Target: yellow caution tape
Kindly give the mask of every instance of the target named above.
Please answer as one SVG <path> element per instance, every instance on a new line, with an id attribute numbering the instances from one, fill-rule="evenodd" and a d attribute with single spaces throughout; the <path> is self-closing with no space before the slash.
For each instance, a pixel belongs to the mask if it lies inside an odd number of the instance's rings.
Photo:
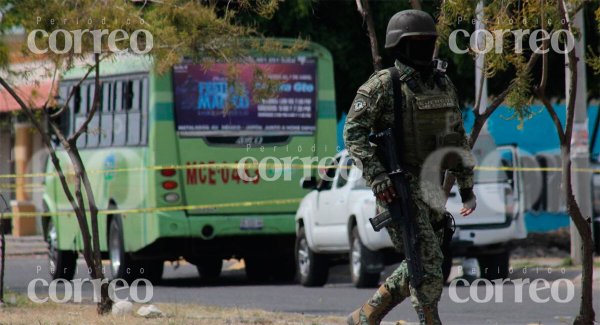
<path id="1" fill-rule="evenodd" d="M 168 169 L 182 170 L 195 169 L 217 168 L 226 169 L 239 169 L 238 163 L 213 163 L 211 164 L 205 163 L 203 164 L 179 165 L 149 166 L 145 167 L 120 168 L 97 170 L 91 170 L 87 171 L 88 175 L 110 173 L 135 172 L 150 170 L 153 171 L 158 171 Z M 315 165 L 309 165 L 293 164 L 289 165 L 269 163 L 267 164 L 263 164 L 266 168 L 271 169 L 279 168 L 280 169 L 323 169 L 340 168 L 349 169 L 349 166 L 335 166 L 329 165 L 325 166 Z M 47 173 L 8 174 L 0 175 L 0 179 L 19 178 L 29 178 L 53 176 L 58 176 L 58 172 L 49 172 Z M 253 163 L 251 164 L 244 164 L 244 169 L 253 168 L 257 168 L 262 165 Z M 68 176 L 75 175 L 74 171 L 65 171 L 63 175 Z"/>
<path id="2" fill-rule="evenodd" d="M 163 212 L 189 210 L 205 210 L 222 208 L 243 207 L 252 207 L 259 206 L 280 205 L 297 203 L 301 202 L 301 198 L 293 198 L 289 199 L 281 199 L 257 201 L 234 202 L 228 203 L 207 204 L 174 206 L 141 208 L 123 209 L 101 210 L 98 211 L 98 215 L 119 214 L 150 213 L 153 212 Z M 60 211 L 56 212 L 32 212 L 10 213 L 4 213 L 2 218 L 23 217 L 37 217 L 64 216 L 75 215 L 74 211 Z M 85 212 L 89 215 L 89 211 Z"/>
<path id="3" fill-rule="evenodd" d="M 160 171 L 166 169 L 184 170 L 193 169 L 219 168 L 224 169 L 239 169 L 238 163 L 211 163 L 213 164 L 203 163 L 205 164 L 181 165 L 170 165 L 156 166 L 138 167 L 92 170 L 87 171 L 88 175 L 111 173 L 138 172 L 150 170 L 153 171 Z M 561 167 L 508 167 L 486 166 L 476 166 L 474 170 L 489 171 L 537 171 L 558 172 L 562 171 Z M 266 169 L 321 169 L 342 168 L 346 169 L 352 167 L 346 166 L 335 166 L 329 165 L 325 166 L 319 165 L 311 165 L 293 164 L 289 165 L 268 163 L 263 165 Z M 29 178 L 53 176 L 58 176 L 58 172 L 49 172 L 47 173 L 8 174 L 0 175 L 0 179 L 23 178 Z M 572 171 L 575 172 L 600 173 L 600 168 L 573 168 Z M 260 164 L 245 164 L 243 168 L 258 168 Z M 76 175 L 71 171 L 66 171 L 63 175 L 68 176 Z"/>
<path id="4" fill-rule="evenodd" d="M 43 188 L 45 185 L 42 183 L 28 183 L 20 185 L 27 188 Z M 8 188 L 12 189 L 13 188 L 17 188 L 19 185 L 15 184 L 0 184 L 0 189 Z"/>

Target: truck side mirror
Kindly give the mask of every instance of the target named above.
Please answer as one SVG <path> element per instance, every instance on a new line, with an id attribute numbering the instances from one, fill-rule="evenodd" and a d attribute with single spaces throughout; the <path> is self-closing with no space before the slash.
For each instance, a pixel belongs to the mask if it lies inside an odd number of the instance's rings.
<path id="1" fill-rule="evenodd" d="M 309 176 L 311 177 L 306 177 L 302 179 L 301 185 L 303 189 L 309 189 L 311 190 L 316 188 L 316 180 L 314 176 Z"/>

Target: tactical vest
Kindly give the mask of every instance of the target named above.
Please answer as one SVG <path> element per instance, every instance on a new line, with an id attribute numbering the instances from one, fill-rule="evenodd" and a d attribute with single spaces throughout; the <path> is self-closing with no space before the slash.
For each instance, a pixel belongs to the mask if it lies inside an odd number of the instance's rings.
<path id="1" fill-rule="evenodd" d="M 405 151 L 401 156 L 404 164 L 414 167 L 420 168 L 431 153 L 438 149 L 446 147 L 456 147 L 461 145 L 462 135 L 456 131 L 462 121 L 461 113 L 459 108 L 458 101 L 452 87 L 448 85 L 444 75 L 442 82 L 438 82 L 432 90 L 425 87 L 420 87 L 415 81 L 409 82 L 402 82 L 403 105 L 402 120 L 403 139 Z M 452 168 L 455 163 L 447 161 L 442 164 L 442 169 Z"/>

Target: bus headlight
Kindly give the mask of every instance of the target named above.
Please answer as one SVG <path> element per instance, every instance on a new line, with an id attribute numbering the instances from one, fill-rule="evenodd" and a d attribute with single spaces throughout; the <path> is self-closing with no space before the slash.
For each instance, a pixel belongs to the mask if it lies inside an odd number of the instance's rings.
<path id="1" fill-rule="evenodd" d="M 179 200 L 179 195 L 176 193 L 168 193 L 164 195 L 164 200 L 167 202 L 171 203 L 175 202 Z"/>

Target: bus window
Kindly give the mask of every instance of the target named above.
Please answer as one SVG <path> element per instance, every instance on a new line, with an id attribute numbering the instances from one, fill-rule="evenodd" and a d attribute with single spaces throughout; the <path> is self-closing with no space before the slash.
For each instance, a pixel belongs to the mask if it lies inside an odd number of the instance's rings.
<path id="1" fill-rule="evenodd" d="M 75 132 L 82 126 L 85 121 L 87 117 L 88 109 L 88 96 L 89 84 L 82 84 L 77 92 L 79 96 L 75 98 L 75 119 L 74 128 L 73 132 Z M 87 135 L 84 131 L 78 138 L 76 144 L 78 148 L 85 148 L 86 144 L 86 139 Z"/>
<path id="2" fill-rule="evenodd" d="M 87 147 L 96 147 L 99 145 L 100 119 L 99 115 L 100 115 L 98 108 L 88 125 L 87 138 Z M 96 87 L 95 83 L 89 84 L 88 93 L 88 112 L 91 113 L 94 102 L 95 92 Z M 102 93 L 102 86 L 100 86 L 100 96 Z"/>
<path id="3" fill-rule="evenodd" d="M 125 146 L 127 138 L 127 112 L 123 108 L 123 80 L 118 80 L 114 82 L 115 92 L 113 100 L 114 100 L 115 106 L 113 111 L 114 117 L 113 140 L 113 145 L 118 146 Z"/>
<path id="4" fill-rule="evenodd" d="M 127 112 L 127 131 L 127 144 L 135 146 L 139 144 L 140 140 L 140 126 L 141 122 L 140 105 L 140 80 L 130 80 L 125 83 L 126 87 L 126 94 L 125 98 L 126 104 L 125 108 Z"/>
<path id="5" fill-rule="evenodd" d="M 105 147 L 112 145 L 113 131 L 113 124 L 112 105 L 113 82 L 104 82 L 102 89 L 102 104 L 98 113 L 100 113 L 101 119 L 100 146 Z"/>
<path id="6" fill-rule="evenodd" d="M 148 122 L 148 79 L 144 77 L 141 81 L 140 89 L 141 121 L 141 137 L 140 144 L 145 145 L 147 144 Z"/>

